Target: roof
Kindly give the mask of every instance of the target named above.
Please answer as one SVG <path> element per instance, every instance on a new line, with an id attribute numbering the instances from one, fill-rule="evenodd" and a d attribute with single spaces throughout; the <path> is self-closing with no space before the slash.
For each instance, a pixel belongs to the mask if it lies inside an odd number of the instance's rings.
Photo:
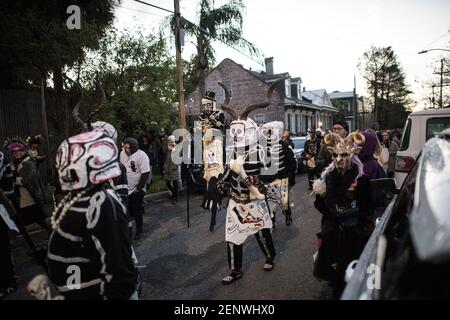
<path id="1" fill-rule="evenodd" d="M 343 92 L 335 91 L 329 94 L 330 99 L 336 99 L 349 98 L 353 98 L 353 91 L 347 91 Z"/>
<path id="2" fill-rule="evenodd" d="M 296 99 L 290 98 L 285 98 L 285 105 L 288 106 L 302 106 L 317 110 L 322 110 L 322 108 L 320 106 L 313 104 L 310 102 L 303 100 Z"/>
<path id="3" fill-rule="evenodd" d="M 432 109 L 416 111 L 411 113 L 410 116 L 430 115 L 450 115 L 450 108 L 443 108 L 439 109 Z"/>
<path id="4" fill-rule="evenodd" d="M 290 77 L 289 73 L 285 72 L 286 73 L 272 74 L 270 75 L 263 72 L 257 72 L 249 70 L 248 70 L 249 72 L 261 80 L 262 80 L 266 82 L 272 82 L 275 80 L 286 77 Z"/>
<path id="5" fill-rule="evenodd" d="M 326 91 L 325 89 L 320 89 L 316 90 L 311 90 L 302 92 L 302 97 L 303 97 L 308 100 L 312 101 L 312 104 L 319 106 L 324 109 L 326 109 L 332 111 L 337 111 L 338 109 L 332 105 L 329 96 Z"/>

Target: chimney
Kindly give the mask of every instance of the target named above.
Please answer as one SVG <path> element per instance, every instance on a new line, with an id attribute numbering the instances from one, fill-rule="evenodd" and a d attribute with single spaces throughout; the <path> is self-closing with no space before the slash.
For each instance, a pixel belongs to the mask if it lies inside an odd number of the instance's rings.
<path id="1" fill-rule="evenodd" d="M 307 91 L 306 90 L 306 87 L 303 87 L 303 92 Z"/>
<path id="2" fill-rule="evenodd" d="M 273 57 L 269 57 L 271 58 L 265 58 L 266 72 L 267 75 L 272 75 L 274 74 L 273 61 Z"/>

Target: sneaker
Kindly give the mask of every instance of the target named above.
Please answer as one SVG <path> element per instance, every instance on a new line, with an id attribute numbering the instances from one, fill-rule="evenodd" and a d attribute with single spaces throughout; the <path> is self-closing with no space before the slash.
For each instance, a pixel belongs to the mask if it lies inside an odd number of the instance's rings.
<path id="1" fill-rule="evenodd" d="M 173 199 L 172 202 L 173 205 L 177 204 L 177 200 Z"/>
<path id="2" fill-rule="evenodd" d="M 264 265 L 264 271 L 272 271 L 274 267 L 274 262 L 272 261 L 266 261 Z"/>
<path id="3" fill-rule="evenodd" d="M 231 273 L 222 279 L 222 284 L 224 285 L 228 285 L 241 278 L 242 278 L 243 275 L 241 271 L 231 271 Z"/>

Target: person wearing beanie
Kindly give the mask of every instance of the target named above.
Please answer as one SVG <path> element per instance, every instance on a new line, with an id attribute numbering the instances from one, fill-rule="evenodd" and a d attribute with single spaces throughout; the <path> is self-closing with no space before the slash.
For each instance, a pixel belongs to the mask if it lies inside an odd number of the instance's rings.
<path id="1" fill-rule="evenodd" d="M 337 133 L 341 138 L 345 138 L 348 134 L 349 132 L 349 128 L 347 123 L 343 121 L 338 120 L 333 123 L 333 132 Z"/>
<path id="2" fill-rule="evenodd" d="M 135 218 L 136 228 L 135 240 L 139 240 L 141 238 L 143 231 L 143 215 L 144 211 L 143 204 L 143 200 L 146 190 L 146 184 L 150 175 L 150 170 L 149 159 L 146 153 L 139 149 L 138 141 L 134 138 L 128 137 L 123 141 L 123 149 L 120 154 L 120 161 L 126 169 L 127 174 L 128 192 L 128 203 L 130 216 Z"/>

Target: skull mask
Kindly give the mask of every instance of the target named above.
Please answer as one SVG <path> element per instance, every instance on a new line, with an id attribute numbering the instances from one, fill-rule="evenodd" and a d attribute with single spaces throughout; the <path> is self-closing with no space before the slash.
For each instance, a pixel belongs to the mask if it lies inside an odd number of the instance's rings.
<path id="1" fill-rule="evenodd" d="M 273 121 L 263 125 L 260 129 L 260 131 L 262 138 L 264 138 L 268 146 L 274 145 L 278 143 L 281 139 L 281 135 L 284 129 L 284 124 L 280 121 Z"/>
<path id="2" fill-rule="evenodd" d="M 100 184 L 120 175 L 121 173 L 118 160 L 118 150 L 113 140 L 107 136 L 102 132 L 91 131 L 73 136 L 62 142 L 57 151 L 56 158 L 56 165 L 62 190 L 73 190 L 82 189 L 93 184 Z"/>
<path id="3" fill-rule="evenodd" d="M 203 98 L 201 104 L 201 112 L 207 114 L 211 114 L 216 108 L 216 102 L 213 100 L 205 98 Z"/>
<path id="4" fill-rule="evenodd" d="M 245 120 L 236 120 L 231 122 L 230 127 L 230 133 L 233 139 L 235 147 L 240 148 L 253 145 L 257 143 L 258 139 L 258 128 L 255 122 L 252 119 L 248 118 Z"/>

